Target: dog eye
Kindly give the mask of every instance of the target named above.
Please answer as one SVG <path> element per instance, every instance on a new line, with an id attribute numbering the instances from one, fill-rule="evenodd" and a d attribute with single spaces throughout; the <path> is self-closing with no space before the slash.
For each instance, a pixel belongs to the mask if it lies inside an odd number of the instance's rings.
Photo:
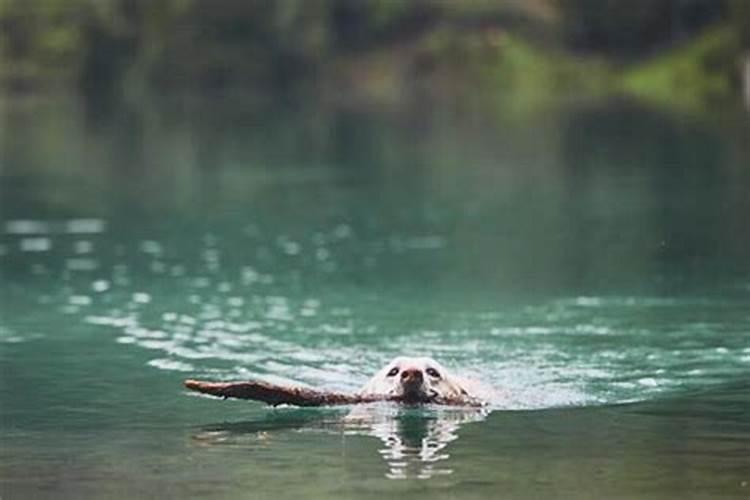
<path id="1" fill-rule="evenodd" d="M 438 371 L 433 368 L 427 368 L 426 371 L 426 373 L 432 377 L 436 378 L 440 378 L 440 375 Z"/>
<path id="2" fill-rule="evenodd" d="M 397 367 L 393 367 L 387 374 L 388 377 L 392 377 L 398 374 L 399 370 L 399 368 Z"/>

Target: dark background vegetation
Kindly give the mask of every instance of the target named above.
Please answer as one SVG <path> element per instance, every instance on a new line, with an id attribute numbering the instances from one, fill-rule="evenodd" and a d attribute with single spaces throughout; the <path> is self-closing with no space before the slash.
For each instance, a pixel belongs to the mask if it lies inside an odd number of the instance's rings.
<path id="1" fill-rule="evenodd" d="M 519 99 L 532 101 L 552 93 L 627 93 L 694 108 L 735 102 L 742 95 L 750 41 L 750 0 L 411 0 L 61 0 L 0 0 L 0 86 L 11 92 L 62 89 L 118 94 L 156 90 L 242 89 L 263 94 L 280 91 L 318 97 L 350 98 L 375 102 L 392 102 L 415 93 L 461 95 L 473 92 L 519 94 Z"/>

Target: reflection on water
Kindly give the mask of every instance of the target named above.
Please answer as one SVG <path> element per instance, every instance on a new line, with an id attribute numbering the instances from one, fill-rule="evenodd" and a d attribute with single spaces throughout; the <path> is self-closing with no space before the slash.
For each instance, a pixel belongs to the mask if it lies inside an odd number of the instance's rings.
<path id="1" fill-rule="evenodd" d="M 407 407 L 385 404 L 355 406 L 348 413 L 334 416 L 332 412 L 298 412 L 283 409 L 272 412 L 263 420 L 205 426 L 192 437 L 199 446 L 236 446 L 245 447 L 273 441 L 275 433 L 292 431 L 319 431 L 345 437 L 360 436 L 374 437 L 380 440 L 384 447 L 377 451 L 386 463 L 387 470 L 384 475 L 390 479 L 426 479 L 453 473 L 450 461 L 449 444 L 459 438 L 458 431 L 464 424 L 480 422 L 486 418 L 490 410 L 485 408 Z"/>
<path id="2" fill-rule="evenodd" d="M 488 413 L 489 409 L 431 408 L 429 412 L 395 407 L 381 408 L 371 406 L 357 407 L 347 416 L 345 433 L 363 433 L 380 439 L 385 447 L 379 451 L 388 466 L 386 477 L 393 479 L 404 479 L 412 477 L 420 479 L 428 479 L 434 476 L 453 473 L 449 463 L 450 456 L 447 446 L 459 437 L 457 433 L 461 425 L 471 422 L 478 422 L 484 419 Z"/>

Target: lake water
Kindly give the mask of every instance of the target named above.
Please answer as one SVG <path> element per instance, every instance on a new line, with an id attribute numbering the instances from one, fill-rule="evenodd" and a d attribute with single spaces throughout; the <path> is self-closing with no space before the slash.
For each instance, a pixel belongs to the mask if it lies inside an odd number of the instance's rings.
<path id="1" fill-rule="evenodd" d="M 750 498 L 750 154 L 747 118 L 705 119 L 672 116 L 623 102 L 568 105 L 530 118 L 448 105 L 369 110 L 249 102 L 239 95 L 211 99 L 167 98 L 136 104 L 99 103 L 72 98 L 4 100 L 0 108 L 0 498 L 385 498 Z M 353 391 L 396 354 L 429 355 L 458 372 L 476 376 L 502 389 L 504 396 L 485 410 L 367 406 L 355 420 L 350 409 L 272 409 L 253 403 L 191 396 L 180 385 L 184 378 L 228 380 L 253 378 Z"/>

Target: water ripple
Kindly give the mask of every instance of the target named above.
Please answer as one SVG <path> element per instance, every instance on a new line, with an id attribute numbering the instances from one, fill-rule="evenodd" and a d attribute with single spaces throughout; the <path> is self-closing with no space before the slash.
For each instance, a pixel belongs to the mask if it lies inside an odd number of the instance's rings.
<path id="1" fill-rule="evenodd" d="M 183 249 L 150 237 L 115 243 L 101 238 L 108 222 L 93 217 L 63 221 L 7 220 L 0 253 L 6 269 L 15 268 L 25 280 L 41 283 L 38 294 L 31 290 L 29 301 L 49 315 L 65 314 L 67 323 L 78 321 L 111 333 L 117 349 L 142 349 L 146 365 L 157 370 L 184 371 L 192 376 L 222 379 L 254 378 L 299 383 L 341 390 L 355 390 L 392 357 L 399 355 L 432 355 L 453 370 L 482 379 L 503 391 L 504 407 L 523 408 L 610 403 L 647 399 L 672 391 L 701 387 L 746 373 L 750 357 L 746 334 L 750 325 L 743 298 L 618 296 L 580 295 L 527 304 L 491 308 L 432 297 L 425 300 L 408 291 L 374 289 L 341 279 L 348 259 L 361 263 L 390 251 L 439 250 L 449 243 L 439 235 L 387 236 L 367 243 L 345 257 L 339 245 L 353 244 L 358 237 L 347 223 L 312 232 L 306 237 L 291 233 L 264 240 L 274 243 L 237 257 L 226 242 L 209 232 L 201 236 L 194 247 Z M 20 342 L 37 337 L 11 320 L 0 318 L 0 343 Z M 260 228 L 244 231 L 242 238 L 259 238 Z"/>

